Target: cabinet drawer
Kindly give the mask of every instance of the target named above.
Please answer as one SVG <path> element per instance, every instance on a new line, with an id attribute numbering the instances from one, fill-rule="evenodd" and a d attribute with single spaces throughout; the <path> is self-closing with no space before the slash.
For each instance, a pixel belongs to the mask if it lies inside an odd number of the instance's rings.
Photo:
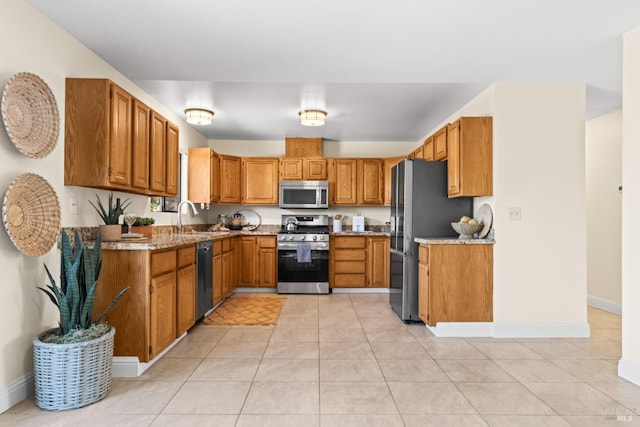
<path id="1" fill-rule="evenodd" d="M 218 240 L 220 241 L 214 241 L 213 246 L 213 255 L 216 256 L 221 254 L 222 252 L 222 241 Z"/>
<path id="2" fill-rule="evenodd" d="M 336 249 L 343 248 L 366 248 L 366 237 L 336 237 L 334 240 L 334 246 Z"/>
<path id="3" fill-rule="evenodd" d="M 168 250 L 170 251 L 154 252 L 151 255 L 151 275 L 156 276 L 163 273 L 176 270 L 176 250 Z"/>
<path id="4" fill-rule="evenodd" d="M 274 237 L 261 237 L 263 238 L 259 238 L 259 244 L 260 248 L 276 248 L 276 238 Z"/>
<path id="5" fill-rule="evenodd" d="M 333 287 L 365 287 L 366 279 L 365 274 L 335 274 L 335 278 L 334 282 Z"/>
<path id="6" fill-rule="evenodd" d="M 178 266 L 181 267 L 196 263 L 195 262 L 196 255 L 195 249 L 195 245 L 184 247 L 178 249 Z"/>
<path id="7" fill-rule="evenodd" d="M 353 273 L 364 274 L 366 271 L 366 265 L 364 262 L 356 261 L 345 261 L 341 262 L 336 262 L 334 267 L 335 267 L 335 274 L 344 273 Z"/>
<path id="8" fill-rule="evenodd" d="M 419 263 L 425 264 L 429 264 L 429 247 L 427 246 L 422 245 L 420 246 L 419 247 Z"/>
<path id="9" fill-rule="evenodd" d="M 337 261 L 365 261 L 366 254 L 364 250 L 336 250 L 335 252 L 334 259 Z"/>

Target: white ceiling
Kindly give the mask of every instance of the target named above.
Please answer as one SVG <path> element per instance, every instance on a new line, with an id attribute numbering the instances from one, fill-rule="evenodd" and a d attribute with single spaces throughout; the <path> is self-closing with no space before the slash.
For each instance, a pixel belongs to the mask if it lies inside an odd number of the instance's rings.
<path id="1" fill-rule="evenodd" d="M 417 141 L 487 86 L 496 81 L 582 83 L 587 85 L 587 119 L 621 107 L 622 34 L 640 24 L 640 0 L 539 0 L 527 2 L 508 0 L 330 0 L 315 2 L 295 0 L 107 0 L 26 0 L 177 114 L 189 107 L 204 107 L 216 111 L 212 125 L 197 128 L 210 139 L 280 140 L 287 136 L 317 136 L 340 141 Z M 310 107 L 328 110 L 327 125 L 315 128 L 300 126 L 296 112 Z"/>

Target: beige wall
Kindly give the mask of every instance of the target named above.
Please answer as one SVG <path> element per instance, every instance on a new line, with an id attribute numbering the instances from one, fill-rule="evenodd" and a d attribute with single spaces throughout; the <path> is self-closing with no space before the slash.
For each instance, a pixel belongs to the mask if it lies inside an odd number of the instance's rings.
<path id="1" fill-rule="evenodd" d="M 622 207 L 622 357 L 619 363 L 619 376 L 640 385 L 640 309 L 640 249 L 638 245 L 640 233 L 636 218 L 640 208 L 640 137 L 640 78 L 640 26 L 626 34 L 623 39 L 623 101 L 622 184 L 623 188 Z"/>
<path id="2" fill-rule="evenodd" d="M 451 121 L 460 116 L 493 115 L 493 150 L 494 196 L 475 199 L 475 208 L 486 202 L 493 208 L 496 243 L 494 249 L 494 333 L 498 336 L 580 336 L 589 333 L 586 318 L 586 222 L 584 167 L 584 130 L 585 90 L 583 85 L 496 83 L 446 120 Z M 508 221 L 508 207 L 522 207 L 522 221 Z"/>
<path id="3" fill-rule="evenodd" d="M 0 29 L 0 87 L 4 86 L 11 76 L 18 72 L 29 72 L 37 74 L 47 82 L 55 95 L 61 118 L 61 130 L 57 145 L 53 152 L 44 159 L 31 159 L 18 152 L 9 139 L 3 126 L 0 127 L 0 191 L 4 193 L 13 179 L 25 172 L 37 172 L 52 184 L 58 195 L 62 209 L 62 226 L 98 225 L 100 220 L 86 200 L 94 199 L 96 192 L 104 199 L 106 191 L 63 186 L 64 117 L 65 77 L 106 77 L 114 81 L 180 126 L 180 148 L 183 152 L 190 146 L 207 146 L 206 139 L 156 101 L 143 92 L 108 64 L 33 9 L 24 0 L 1 0 Z M 2 317 L 0 324 L 0 412 L 15 403 L 12 399 L 20 395 L 32 370 L 32 338 L 45 329 L 57 325 L 57 314 L 43 294 L 35 288 L 45 284 L 44 262 L 50 267 L 54 277 L 59 277 L 59 251 L 54 249 L 43 257 L 31 257 L 21 254 L 12 243 L 3 229 L 0 233 L 0 270 L 2 274 L 3 291 L 0 306 Z M 148 198 L 117 193 L 121 197 L 131 197 L 134 203 L 130 209 L 138 213 L 148 213 Z M 78 199 L 79 211 L 76 215 L 69 214 L 69 200 L 72 196 Z M 175 214 L 158 214 L 158 223 L 175 223 Z"/>
<path id="4" fill-rule="evenodd" d="M 586 175 L 587 205 L 587 271 L 589 304 L 616 313 L 621 314 L 621 214 L 622 192 L 618 189 L 622 182 L 622 110 L 618 110 L 586 122 Z"/>

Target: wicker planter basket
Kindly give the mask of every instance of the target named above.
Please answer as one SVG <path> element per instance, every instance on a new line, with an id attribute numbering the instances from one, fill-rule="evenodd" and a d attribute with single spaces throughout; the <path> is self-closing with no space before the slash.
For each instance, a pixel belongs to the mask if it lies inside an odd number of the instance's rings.
<path id="1" fill-rule="evenodd" d="M 121 230 L 122 228 L 120 224 L 114 224 L 110 225 L 100 225 L 99 228 L 102 237 L 102 241 L 108 242 L 109 241 L 117 241 L 121 240 Z"/>
<path id="2" fill-rule="evenodd" d="M 35 401 L 38 407 L 48 410 L 62 410 L 82 407 L 100 400 L 110 392 L 113 355 L 113 346 L 115 330 L 112 326 L 110 332 L 94 340 L 77 343 L 65 344 L 45 343 L 39 339 L 45 332 L 38 337 L 33 339 L 34 349 L 34 367 Z"/>

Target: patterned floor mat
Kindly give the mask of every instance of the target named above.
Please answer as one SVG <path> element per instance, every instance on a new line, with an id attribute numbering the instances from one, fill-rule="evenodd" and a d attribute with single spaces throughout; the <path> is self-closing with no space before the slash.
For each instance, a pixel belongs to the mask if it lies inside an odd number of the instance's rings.
<path id="1" fill-rule="evenodd" d="M 286 295 L 270 294 L 238 294 L 230 297 L 212 313 L 207 318 L 203 319 L 202 324 L 207 325 L 272 325 L 276 324 L 283 306 L 286 299 Z"/>

